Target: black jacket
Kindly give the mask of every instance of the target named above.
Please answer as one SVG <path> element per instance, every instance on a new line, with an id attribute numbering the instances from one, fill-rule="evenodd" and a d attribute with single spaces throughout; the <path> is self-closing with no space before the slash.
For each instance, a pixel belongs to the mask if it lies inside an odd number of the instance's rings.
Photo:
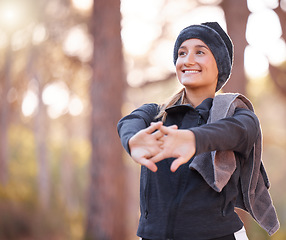
<path id="1" fill-rule="evenodd" d="M 232 117 L 225 118 L 210 124 L 206 124 L 212 104 L 212 99 L 205 99 L 196 109 L 189 105 L 176 105 L 166 110 L 168 114 L 164 125 L 169 126 L 175 124 L 181 129 L 193 130 L 196 137 L 196 155 L 203 153 L 209 153 L 214 150 L 234 150 L 236 157 L 236 169 L 228 183 L 221 192 L 216 192 L 207 184 L 199 173 L 188 167 L 193 159 L 183 165 L 174 173 L 169 170 L 173 159 L 166 159 L 158 163 L 158 170 L 155 174 L 142 165 L 140 184 L 140 207 L 141 215 L 137 234 L 141 237 L 154 240 L 172 239 L 181 240 L 189 240 L 210 239 L 227 235 L 238 231 L 243 225 L 234 210 L 235 202 L 239 189 L 240 166 L 250 153 L 258 134 L 259 124 L 258 120 L 254 113 L 245 109 L 237 109 Z M 152 121 L 158 121 L 154 119 L 159 110 L 158 104 L 146 104 L 137 109 L 127 116 L 121 119 L 118 124 L 118 131 L 124 148 L 129 152 L 128 143 L 129 139 L 139 131 L 149 126 Z"/>

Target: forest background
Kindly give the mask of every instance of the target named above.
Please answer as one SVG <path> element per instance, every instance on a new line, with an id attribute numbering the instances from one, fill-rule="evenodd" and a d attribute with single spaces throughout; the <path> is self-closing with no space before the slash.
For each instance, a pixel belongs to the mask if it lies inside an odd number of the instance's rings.
<path id="1" fill-rule="evenodd" d="M 172 60 L 173 43 L 180 30 L 188 25 L 208 21 L 218 21 L 233 39 L 235 46 L 235 59 L 231 79 L 223 91 L 240 92 L 246 95 L 253 103 L 263 130 L 263 158 L 271 183 L 271 192 L 282 228 L 271 238 L 246 214 L 241 212 L 250 240 L 277 239 L 286 239 L 286 194 L 284 190 L 286 181 L 286 44 L 286 0 L 279 0 L 143 0 L 0 0 L 0 202 L 0 240 L 7 240 L 67 240 L 89 239 L 94 240 L 135 240 L 139 213 L 139 179 L 140 169 L 122 149 L 116 130 L 116 124 L 121 117 L 146 102 L 162 103 L 179 89 Z"/>

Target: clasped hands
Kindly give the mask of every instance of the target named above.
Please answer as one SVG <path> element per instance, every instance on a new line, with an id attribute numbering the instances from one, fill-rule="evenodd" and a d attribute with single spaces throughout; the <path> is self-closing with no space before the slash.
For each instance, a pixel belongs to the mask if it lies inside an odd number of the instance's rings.
<path id="1" fill-rule="evenodd" d="M 195 154 L 196 148 L 195 140 L 195 136 L 193 132 L 189 130 L 184 130 L 180 129 L 175 125 L 167 127 L 163 126 L 163 122 L 155 122 L 157 123 L 152 123 L 149 127 L 140 131 L 130 138 L 129 143 L 129 147 L 131 156 L 134 161 L 140 164 L 145 166 L 152 171 L 155 172 L 157 171 L 156 163 L 163 160 L 167 158 L 175 158 L 171 165 L 171 171 L 174 172 L 183 164 L 188 162 L 191 157 Z"/>

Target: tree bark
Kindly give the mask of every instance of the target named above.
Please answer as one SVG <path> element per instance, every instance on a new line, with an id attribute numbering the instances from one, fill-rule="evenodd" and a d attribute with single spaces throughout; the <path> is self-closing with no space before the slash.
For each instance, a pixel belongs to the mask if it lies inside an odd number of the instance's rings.
<path id="1" fill-rule="evenodd" d="M 9 104 L 7 100 L 7 94 L 9 90 L 10 86 L 11 76 L 11 67 L 12 59 L 11 54 L 12 56 L 11 44 L 10 46 L 11 41 L 10 34 L 8 42 L 9 42 L 7 49 L 5 62 L 2 76 L 3 76 L 2 82 L 0 86 L 1 101 L 0 104 L 0 133 L 1 131 L 0 138 L 0 182 L 3 186 L 7 183 L 8 179 L 8 158 L 9 153 L 8 148 L 9 150 L 8 137 L 8 130 L 9 126 L 8 122 L 9 114 Z"/>
<path id="2" fill-rule="evenodd" d="M 47 146 L 47 139 L 48 125 L 46 109 L 42 100 L 43 85 L 37 75 L 35 78 L 37 80 L 38 88 L 38 111 L 35 117 L 35 123 L 36 155 L 38 167 L 38 188 L 39 198 L 40 204 L 43 210 L 48 210 L 50 205 L 51 185 L 50 173 L 49 168 L 49 160 Z"/>
<path id="3" fill-rule="evenodd" d="M 94 55 L 91 63 L 93 70 L 93 75 L 90 90 L 92 111 L 91 116 L 91 139 L 92 153 L 90 165 L 90 181 L 88 201 L 87 223 L 85 239 L 97 240 L 120 240 L 125 239 L 125 235 L 124 184 L 124 171 L 122 155 L 122 148 L 117 134 L 116 127 L 117 123 L 121 116 L 121 110 L 124 86 L 123 59 L 121 37 L 121 25 L 120 0 L 95 0 L 93 8 L 93 15 L 91 19 L 91 32 L 94 38 Z"/>
<path id="4" fill-rule="evenodd" d="M 40 59 L 40 51 L 38 46 L 33 46 L 31 43 L 30 47 L 26 69 L 27 69 L 27 77 L 29 80 L 33 80 L 37 91 L 38 107 L 33 120 L 33 128 L 35 139 L 35 153 L 37 164 L 37 187 L 39 203 L 41 207 L 45 211 L 49 209 L 50 205 L 51 195 L 51 181 L 49 163 L 49 159 L 47 145 L 47 139 L 49 124 L 46 107 L 43 101 L 42 96 L 45 85 L 45 81 L 41 76 L 39 64 L 38 63 Z"/>
<path id="5" fill-rule="evenodd" d="M 223 89 L 226 92 L 238 92 L 246 95 L 246 82 L 247 84 L 244 68 L 244 52 L 246 45 L 247 47 L 247 42 L 245 37 L 247 21 L 249 15 L 249 11 L 247 7 L 247 0 L 240 1 L 234 0 L 225 0 L 220 4 L 224 11 L 227 25 L 228 33 L 233 41 L 234 47 L 234 62 L 232 72 L 230 79 Z"/>

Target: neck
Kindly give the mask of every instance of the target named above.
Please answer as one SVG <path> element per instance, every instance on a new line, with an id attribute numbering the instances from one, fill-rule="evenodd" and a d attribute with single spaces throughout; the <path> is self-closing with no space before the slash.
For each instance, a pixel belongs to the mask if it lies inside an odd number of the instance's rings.
<path id="1" fill-rule="evenodd" d="M 210 98 L 214 98 L 215 94 L 216 93 L 212 91 L 208 93 L 209 92 L 200 92 L 186 89 L 186 97 L 188 100 L 193 106 L 194 107 L 196 107 L 202 103 L 205 99 Z"/>

